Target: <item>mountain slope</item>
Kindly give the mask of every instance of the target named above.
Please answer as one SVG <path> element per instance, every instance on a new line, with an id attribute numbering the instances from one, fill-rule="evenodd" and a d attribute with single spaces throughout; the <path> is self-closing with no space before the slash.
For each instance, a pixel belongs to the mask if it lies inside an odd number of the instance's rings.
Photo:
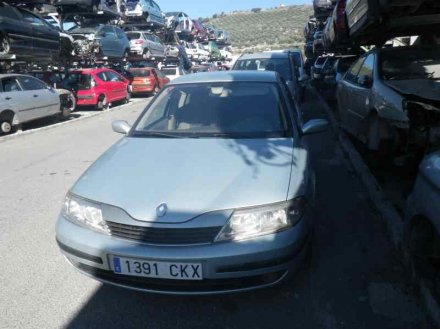
<path id="1" fill-rule="evenodd" d="M 226 14 L 215 15 L 207 22 L 232 33 L 232 43 L 236 51 L 263 49 L 287 48 L 303 43 L 303 27 L 313 13 L 313 6 L 302 5 L 300 6 L 289 6 L 280 8 L 260 10 L 256 9 L 244 12 L 243 11 Z"/>

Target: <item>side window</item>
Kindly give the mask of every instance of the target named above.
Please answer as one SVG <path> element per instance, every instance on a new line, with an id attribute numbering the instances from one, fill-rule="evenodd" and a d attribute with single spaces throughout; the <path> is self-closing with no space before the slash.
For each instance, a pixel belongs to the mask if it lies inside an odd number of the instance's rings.
<path id="1" fill-rule="evenodd" d="M 161 11 L 160 7 L 158 5 L 155 1 L 151 1 L 152 6 L 156 9 L 156 10 Z"/>
<path id="2" fill-rule="evenodd" d="M 107 71 L 106 73 L 105 71 L 107 78 L 108 76 L 108 80 L 112 82 L 116 82 L 124 80 L 119 75 L 113 72 L 109 71 Z"/>
<path id="3" fill-rule="evenodd" d="M 106 72 L 101 72 L 97 73 L 97 76 L 101 81 L 106 82 L 110 80 L 107 76 L 107 74 L 106 73 L 108 72 Z"/>
<path id="4" fill-rule="evenodd" d="M 22 15 L 24 20 L 29 23 L 35 26 L 45 26 L 45 24 L 37 17 L 31 14 L 26 11 L 22 10 L 20 10 L 20 11 Z"/>
<path id="5" fill-rule="evenodd" d="M 114 29 L 111 27 L 105 26 L 105 28 L 104 26 L 100 32 L 101 35 L 104 35 L 105 32 L 105 37 L 110 38 L 116 38 L 116 35 Z"/>
<path id="6" fill-rule="evenodd" d="M 373 78 L 374 62 L 375 56 L 374 54 L 370 54 L 365 60 L 362 66 L 359 71 L 358 76 L 358 77 L 365 76 L 366 76 L 372 80 Z"/>
<path id="7" fill-rule="evenodd" d="M 365 59 L 365 57 L 362 57 L 356 61 L 351 67 L 346 74 L 344 80 L 348 81 L 352 83 L 357 83 L 357 76 L 360 69 Z"/>
<path id="8" fill-rule="evenodd" d="M 22 90 L 15 77 L 9 77 L 1 80 L 2 87 L 2 91 L 5 92 L 15 92 L 20 91 Z"/>
<path id="9" fill-rule="evenodd" d="M 119 29 L 115 29 L 116 31 L 117 37 L 120 39 L 124 39 L 126 37 L 125 33 L 121 30 Z"/>
<path id="10" fill-rule="evenodd" d="M 0 4 L 0 17 L 6 17 L 12 19 L 19 19 L 19 17 L 17 15 L 13 10 L 13 9 L 4 5 Z"/>
<path id="11" fill-rule="evenodd" d="M 17 79 L 24 90 L 28 91 L 33 90 L 39 90 L 46 89 L 47 87 L 47 85 L 43 82 L 35 78 L 31 77 L 19 76 Z"/>

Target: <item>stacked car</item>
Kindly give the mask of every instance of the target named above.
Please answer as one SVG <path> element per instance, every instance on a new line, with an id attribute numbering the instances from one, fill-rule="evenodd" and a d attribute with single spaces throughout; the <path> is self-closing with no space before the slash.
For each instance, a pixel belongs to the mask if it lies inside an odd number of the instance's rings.
<path id="1" fill-rule="evenodd" d="M 201 21 L 191 19 L 189 15 L 182 11 L 164 13 L 156 2 L 152 0 L 8 0 L 0 3 L 0 72 L 8 75 L 0 75 L 0 134 L 11 133 L 24 122 L 47 116 L 68 117 L 72 110 L 89 107 L 103 111 L 115 103 L 128 102 L 132 94 L 154 95 L 174 77 L 187 74 L 194 64 L 202 64 L 208 67 L 217 67 L 217 61 L 230 61 L 232 57 L 231 38 L 229 32 L 212 27 L 207 28 Z M 27 100 L 18 105 L 17 99 Z"/>

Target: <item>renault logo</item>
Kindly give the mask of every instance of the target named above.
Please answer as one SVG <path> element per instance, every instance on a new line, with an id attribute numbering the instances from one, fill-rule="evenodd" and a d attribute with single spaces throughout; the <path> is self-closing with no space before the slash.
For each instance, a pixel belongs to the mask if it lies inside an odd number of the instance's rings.
<path id="1" fill-rule="evenodd" d="M 156 209 L 156 212 L 158 217 L 162 217 L 166 214 L 168 209 L 166 204 L 164 203 L 160 204 Z"/>

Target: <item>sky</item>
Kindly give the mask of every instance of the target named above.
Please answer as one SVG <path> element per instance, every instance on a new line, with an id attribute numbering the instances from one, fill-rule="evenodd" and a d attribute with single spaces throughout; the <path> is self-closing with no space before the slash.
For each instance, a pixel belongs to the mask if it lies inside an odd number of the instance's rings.
<path id="1" fill-rule="evenodd" d="M 210 17 L 214 14 L 223 12 L 227 13 L 236 10 L 249 10 L 253 8 L 267 8 L 279 6 L 281 4 L 289 5 L 308 4 L 312 4 L 312 0 L 233 0 L 155 0 L 164 12 L 175 11 L 181 11 L 186 13 L 194 19 L 201 17 Z"/>

